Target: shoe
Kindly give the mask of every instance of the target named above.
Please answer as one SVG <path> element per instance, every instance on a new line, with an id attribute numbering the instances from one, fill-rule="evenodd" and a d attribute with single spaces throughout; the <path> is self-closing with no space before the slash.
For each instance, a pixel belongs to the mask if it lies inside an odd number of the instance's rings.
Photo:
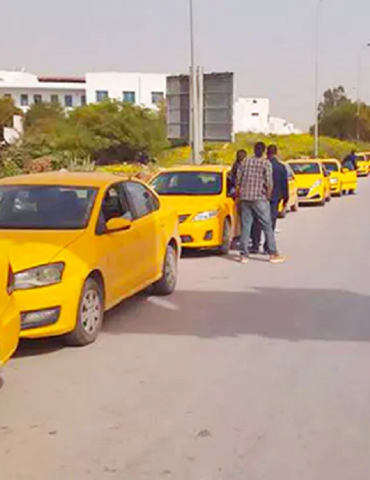
<path id="1" fill-rule="evenodd" d="M 270 263 L 273 264 L 283 263 L 286 259 L 285 257 L 279 254 L 275 254 L 270 256 Z"/>
<path id="2" fill-rule="evenodd" d="M 249 259 L 248 257 L 244 255 L 240 255 L 239 259 L 239 263 L 244 264 L 248 263 Z"/>

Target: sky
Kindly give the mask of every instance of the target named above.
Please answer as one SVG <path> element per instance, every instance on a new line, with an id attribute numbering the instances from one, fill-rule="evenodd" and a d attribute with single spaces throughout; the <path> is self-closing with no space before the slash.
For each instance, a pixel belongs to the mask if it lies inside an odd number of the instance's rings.
<path id="1" fill-rule="evenodd" d="M 19 0 L 15 2 L 3 2 L 0 19 L 0 70 L 24 69 L 37 74 L 82 74 L 88 71 L 119 71 L 187 73 L 189 62 L 189 45 L 188 0 L 64 0 L 58 3 L 48 0 Z M 305 129 L 314 121 L 314 31 L 317 0 L 194 0 L 196 52 L 197 61 L 207 72 L 230 71 L 235 73 L 237 96 L 271 98 L 271 114 L 295 122 L 298 127 Z M 359 50 L 370 41 L 370 0 L 323 0 L 320 24 L 320 92 L 343 83 L 351 97 L 356 97 Z M 370 48 L 363 51 L 362 86 L 362 97 L 370 103 Z"/>

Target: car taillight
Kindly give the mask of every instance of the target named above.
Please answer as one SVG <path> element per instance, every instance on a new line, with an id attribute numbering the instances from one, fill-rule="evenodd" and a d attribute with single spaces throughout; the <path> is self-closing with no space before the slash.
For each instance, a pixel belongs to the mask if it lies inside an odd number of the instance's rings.
<path id="1" fill-rule="evenodd" d="M 7 289 L 8 294 L 10 295 L 13 293 L 14 289 L 14 275 L 11 267 L 9 264 L 8 272 Z"/>

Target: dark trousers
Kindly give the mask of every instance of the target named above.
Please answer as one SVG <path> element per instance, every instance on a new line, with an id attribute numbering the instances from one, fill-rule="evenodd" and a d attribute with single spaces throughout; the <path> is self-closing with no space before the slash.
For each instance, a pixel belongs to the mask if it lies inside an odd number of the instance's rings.
<path id="1" fill-rule="evenodd" d="M 257 218 L 265 235 L 269 253 L 272 254 L 276 254 L 277 250 L 275 236 L 274 232 L 272 228 L 270 203 L 266 200 L 249 201 L 243 200 L 240 202 L 241 214 L 241 225 L 242 229 L 241 234 L 241 256 L 249 256 L 249 243 L 251 236 L 251 231 L 254 218 Z"/>
<path id="2" fill-rule="evenodd" d="M 258 251 L 260 247 L 261 241 L 262 228 L 261 224 L 255 216 L 252 227 L 252 231 L 251 235 L 252 241 L 252 251 Z M 279 207 L 280 201 L 274 200 L 270 201 L 271 220 L 272 230 L 275 232 L 278 217 L 279 213 Z M 268 247 L 267 242 L 265 239 L 264 250 L 265 252 L 270 253 Z"/>

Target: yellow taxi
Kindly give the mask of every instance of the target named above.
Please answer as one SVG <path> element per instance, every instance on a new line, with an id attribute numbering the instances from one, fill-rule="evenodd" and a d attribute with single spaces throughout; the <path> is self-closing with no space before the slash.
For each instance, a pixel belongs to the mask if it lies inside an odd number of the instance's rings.
<path id="1" fill-rule="evenodd" d="M 333 196 L 340 196 L 347 193 L 352 194 L 356 193 L 358 180 L 357 179 L 357 174 L 355 170 L 351 170 L 342 166 L 340 161 L 335 159 L 323 159 L 322 162 L 327 171 L 331 172 L 330 180 L 331 192 Z"/>
<path id="2" fill-rule="evenodd" d="M 13 274 L 8 261 L 4 255 L 0 252 L 0 367 L 5 364 L 17 348 L 20 332 L 20 316 L 14 304 L 13 291 Z"/>
<path id="3" fill-rule="evenodd" d="M 366 152 L 361 152 L 357 154 L 356 153 L 357 172 L 359 177 L 367 177 L 370 173 L 370 154 Z"/>
<path id="4" fill-rule="evenodd" d="M 159 173 L 149 183 L 165 203 L 176 211 L 178 215 L 181 240 L 184 247 L 196 249 L 217 249 L 222 254 L 228 253 L 237 228 L 237 218 L 236 205 L 228 190 L 228 174 L 230 170 L 228 166 L 183 166 L 166 170 Z"/>
<path id="5" fill-rule="evenodd" d="M 297 183 L 294 172 L 293 171 L 289 164 L 284 164 L 287 170 L 288 178 L 289 195 L 289 199 L 288 204 L 284 207 L 284 202 L 282 201 L 279 206 L 279 217 L 284 219 L 288 212 L 294 212 L 298 211 L 299 203 Z"/>
<path id="6" fill-rule="evenodd" d="M 296 178 L 299 202 L 307 204 L 310 203 L 323 205 L 331 199 L 330 178 L 330 173 L 325 168 L 320 160 L 316 159 L 300 159 L 298 160 L 289 160 L 287 163 L 292 169 Z"/>
<path id="7" fill-rule="evenodd" d="M 140 181 L 101 173 L 70 173 L 55 172 L 7 178 L 0 181 L 0 252 L 8 253 L 13 271 L 12 286 L 16 303 L 21 315 L 21 336 L 32 338 L 63 335 L 69 344 L 78 346 L 92 343 L 97 337 L 102 326 L 104 312 L 128 297 L 154 284 L 154 293 L 162 295 L 170 294 L 175 288 L 177 276 L 177 264 L 181 247 L 176 214 L 163 208 L 157 195 Z"/>

